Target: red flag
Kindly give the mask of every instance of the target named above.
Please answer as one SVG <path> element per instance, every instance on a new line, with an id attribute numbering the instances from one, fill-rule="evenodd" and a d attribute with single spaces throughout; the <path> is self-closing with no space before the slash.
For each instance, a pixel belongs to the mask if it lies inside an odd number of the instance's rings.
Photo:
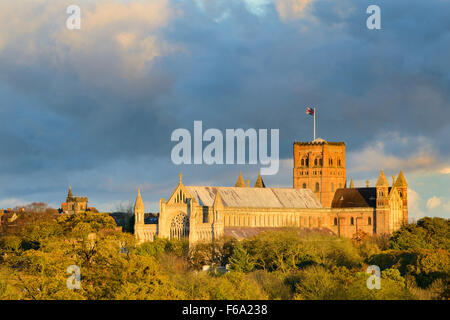
<path id="1" fill-rule="evenodd" d="M 306 114 L 313 115 L 314 115 L 314 109 L 312 108 L 307 107 L 306 112 Z"/>

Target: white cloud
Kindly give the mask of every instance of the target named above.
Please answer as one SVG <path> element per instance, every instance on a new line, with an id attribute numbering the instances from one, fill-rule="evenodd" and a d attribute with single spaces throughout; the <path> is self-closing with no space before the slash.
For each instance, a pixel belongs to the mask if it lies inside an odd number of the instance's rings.
<path id="1" fill-rule="evenodd" d="M 24 205 L 28 203 L 28 202 L 25 201 L 17 198 L 7 198 L 5 199 L 1 199 L 0 202 L 0 208 L 15 208 L 13 207 Z"/>
<path id="2" fill-rule="evenodd" d="M 286 21 L 293 20 L 303 16 L 308 6 L 314 0 L 275 0 L 275 6 L 282 21 Z"/>
<path id="3" fill-rule="evenodd" d="M 440 206 L 441 204 L 441 199 L 435 196 L 432 197 L 428 199 L 426 204 L 428 209 L 432 210 Z"/>
<path id="4" fill-rule="evenodd" d="M 440 173 L 445 174 L 450 174 L 450 167 L 447 167 L 443 168 L 440 172 Z"/>
<path id="5" fill-rule="evenodd" d="M 409 137 L 401 136 L 395 132 L 391 132 L 378 137 L 375 140 L 368 143 L 360 150 L 349 153 L 349 161 L 352 165 L 351 170 L 354 172 L 378 170 L 385 169 L 383 170 L 397 171 L 401 170 L 410 172 L 419 171 L 435 172 L 441 170 L 442 167 L 448 166 L 448 163 L 443 163 L 440 159 L 439 152 L 435 150 L 434 146 L 431 140 L 421 136 L 415 137 Z M 399 147 L 412 151 L 408 152 L 398 152 Z M 394 151 L 387 151 L 392 148 Z"/>
<path id="6" fill-rule="evenodd" d="M 449 201 L 444 204 L 443 205 L 444 210 L 448 212 L 450 212 L 450 201 Z"/>
<path id="7" fill-rule="evenodd" d="M 421 211 L 420 206 L 419 206 L 422 201 L 422 199 L 418 193 L 414 190 L 410 188 L 408 188 L 407 199 L 408 197 L 408 217 L 410 222 L 412 221 L 416 221 L 425 216 L 425 212 Z"/>
<path id="8" fill-rule="evenodd" d="M 49 59 L 52 66 L 56 68 L 63 68 L 68 65 L 73 66 L 83 81 L 98 82 L 93 76 L 101 70 L 104 76 L 106 71 L 110 72 L 110 77 L 138 78 L 145 74 L 146 68 L 155 57 L 167 55 L 179 50 L 177 45 L 168 43 L 160 34 L 159 30 L 164 27 L 175 17 L 182 14 L 176 5 L 171 5 L 169 0 L 156 0 L 147 2 L 136 0 L 132 0 L 125 2 L 119 0 L 81 1 L 77 4 L 81 7 L 81 30 L 67 30 L 65 22 L 68 16 L 65 12 L 68 2 L 57 2 L 24 0 L 19 2 L 7 1 L 0 3 L 0 53 L 6 54 L 15 64 L 22 65 L 42 64 L 42 60 Z"/>

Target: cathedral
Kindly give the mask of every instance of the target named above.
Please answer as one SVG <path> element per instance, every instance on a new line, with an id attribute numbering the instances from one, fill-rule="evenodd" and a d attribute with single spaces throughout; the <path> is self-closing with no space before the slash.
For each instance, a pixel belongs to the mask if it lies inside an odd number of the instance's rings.
<path id="1" fill-rule="evenodd" d="M 138 242 L 152 241 L 156 236 L 166 238 L 188 238 L 190 244 L 205 241 L 211 241 L 225 235 L 243 235 L 258 231 L 287 227 L 318 229 L 325 229 L 339 236 L 351 237 L 359 230 L 371 234 L 390 234 L 408 222 L 407 184 L 402 171 L 389 183 L 382 169 L 374 187 L 355 187 L 352 178 L 349 186 L 346 185 L 345 142 L 328 142 L 319 138 L 311 142 L 294 142 L 293 188 L 267 188 L 260 174 L 252 188 L 249 181 L 245 182 L 241 173 L 234 187 L 209 186 L 188 186 L 183 183 L 181 174 L 177 185 L 167 201 L 163 197 L 159 202 L 159 215 L 155 223 L 146 223 L 144 205 L 139 190 L 135 204 L 135 235 Z"/>

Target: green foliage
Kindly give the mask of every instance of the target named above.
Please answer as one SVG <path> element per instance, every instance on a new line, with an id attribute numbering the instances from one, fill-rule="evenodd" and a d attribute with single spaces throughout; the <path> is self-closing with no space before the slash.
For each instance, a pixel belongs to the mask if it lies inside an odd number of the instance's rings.
<path id="1" fill-rule="evenodd" d="M 64 232 L 75 232 L 79 231 L 83 232 L 85 228 L 82 226 L 87 224 L 90 227 L 89 232 L 97 232 L 102 229 L 115 229 L 117 226 L 115 221 L 112 217 L 105 213 L 84 212 L 74 215 L 61 215 L 57 220 L 58 224 L 63 228 Z M 82 224 L 77 227 L 78 224 Z"/>
<path id="2" fill-rule="evenodd" d="M 284 273 L 290 272 L 311 265 L 321 265 L 330 266 L 334 265 L 345 266 L 351 268 L 360 266 L 363 260 L 359 255 L 358 251 L 348 239 L 342 239 L 332 236 L 320 234 L 311 234 L 307 236 L 301 235 L 295 230 L 288 230 L 280 232 L 264 232 L 250 239 L 243 240 L 243 245 L 255 263 L 255 267 L 261 269 L 271 271 L 280 271 Z"/>
<path id="3" fill-rule="evenodd" d="M 414 249 L 416 250 L 400 251 L 392 250 L 371 256 L 368 260 L 368 263 L 378 265 L 381 269 L 396 268 L 403 276 L 410 274 L 415 277 L 415 279 L 419 287 L 424 288 L 428 286 L 437 279 L 449 280 L 450 274 L 450 255 L 449 251 L 441 249 L 432 250 L 428 249 Z"/>
<path id="4" fill-rule="evenodd" d="M 450 220 L 436 217 L 434 218 L 426 217 L 421 219 L 415 224 L 409 224 L 401 228 L 392 235 L 390 243 L 391 245 L 391 249 L 401 250 L 416 249 L 441 249 L 450 250 Z"/>
<path id="5" fill-rule="evenodd" d="M 62 215 L 56 218 L 44 212 L 40 220 L 35 213 L 28 215 L 27 222 L 0 235 L 0 299 L 234 299 L 449 299 L 450 254 L 448 248 L 448 220 L 422 219 L 415 225 L 405 226 L 390 238 L 361 236 L 353 241 L 317 232 L 304 232 L 298 229 L 265 232 L 239 242 L 234 239 L 217 239 L 212 243 L 201 243 L 189 248 L 187 240 L 171 240 L 158 238 L 154 241 L 136 245 L 134 235 L 117 230 L 114 220 L 106 214 L 90 212 L 76 215 Z M 367 279 L 371 276 L 365 272 L 368 264 L 378 265 L 382 270 L 380 290 L 367 288 Z M 70 265 L 79 266 L 81 273 L 81 289 L 68 289 L 66 283 L 68 278 L 67 269 Z M 230 264 L 231 272 L 225 273 L 200 271 L 203 265 L 211 265 L 213 269 Z M 387 250 L 388 246 L 396 249 Z"/>
<path id="6" fill-rule="evenodd" d="M 250 256 L 240 243 L 234 248 L 234 250 L 232 256 L 231 255 L 229 262 L 231 271 L 232 270 L 238 272 L 242 272 L 247 273 L 253 270 L 254 266 L 253 262 L 251 260 Z"/>
<path id="7" fill-rule="evenodd" d="M 159 257 L 164 254 L 172 254 L 176 256 L 181 257 L 186 256 L 188 252 L 188 240 L 169 239 L 165 239 L 156 237 L 153 242 L 145 242 L 137 247 L 137 254 L 146 256 Z"/>

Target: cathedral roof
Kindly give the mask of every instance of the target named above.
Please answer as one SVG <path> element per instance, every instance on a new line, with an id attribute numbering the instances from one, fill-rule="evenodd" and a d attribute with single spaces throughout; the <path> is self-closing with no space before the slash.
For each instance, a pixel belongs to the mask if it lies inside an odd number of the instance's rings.
<path id="1" fill-rule="evenodd" d="M 185 186 L 191 196 L 202 206 L 212 206 L 217 192 L 220 191 L 221 200 L 224 207 L 248 207 L 271 208 L 321 208 L 323 207 L 312 190 L 308 189 L 274 188 L 251 188 L 229 187 L 192 186 Z"/>
<path id="2" fill-rule="evenodd" d="M 363 207 L 376 207 L 376 188 L 372 187 L 373 188 L 341 188 L 336 190 L 331 206 L 333 208 L 340 208 Z"/>

